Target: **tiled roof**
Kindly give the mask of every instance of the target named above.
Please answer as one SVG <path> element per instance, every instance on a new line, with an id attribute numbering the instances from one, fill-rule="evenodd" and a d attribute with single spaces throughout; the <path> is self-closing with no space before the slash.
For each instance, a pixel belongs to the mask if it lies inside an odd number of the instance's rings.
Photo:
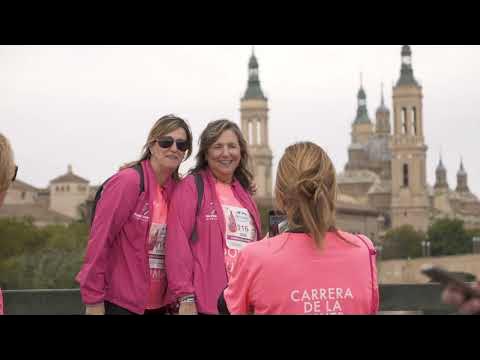
<path id="1" fill-rule="evenodd" d="M 58 177 L 50 181 L 51 184 L 60 183 L 78 183 L 87 184 L 90 182 L 89 181 L 83 178 L 72 173 L 68 173 L 66 174 Z"/>
<path id="2" fill-rule="evenodd" d="M 38 192 L 40 190 L 18 179 L 16 179 L 12 184 L 10 187 L 10 189 L 23 191 Z"/>

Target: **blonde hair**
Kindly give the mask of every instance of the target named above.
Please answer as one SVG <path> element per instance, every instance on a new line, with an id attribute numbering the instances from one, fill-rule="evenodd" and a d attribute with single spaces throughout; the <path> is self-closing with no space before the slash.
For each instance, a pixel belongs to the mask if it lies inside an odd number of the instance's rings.
<path id="1" fill-rule="evenodd" d="M 335 229 L 335 206 L 337 187 L 335 169 L 332 162 L 325 151 L 316 144 L 309 142 L 301 142 L 287 148 L 278 166 L 275 189 L 275 195 L 277 206 L 287 214 L 289 226 L 292 230 L 301 229 L 312 236 L 318 248 L 322 248 L 325 233 Z"/>
<path id="2" fill-rule="evenodd" d="M 247 143 L 239 127 L 233 122 L 225 119 L 221 119 L 209 123 L 202 133 L 199 140 L 199 150 L 196 156 L 196 164 L 194 168 L 190 170 L 190 174 L 198 172 L 207 168 L 208 166 L 207 156 L 209 148 L 216 142 L 225 131 L 230 130 L 236 135 L 240 146 L 241 157 L 239 165 L 235 171 L 234 176 L 247 191 L 251 192 L 253 179 L 253 176 L 249 169 L 249 164 L 250 160 Z"/>
<path id="3" fill-rule="evenodd" d="M 180 128 L 184 129 L 187 137 L 188 148 L 186 152 L 183 161 L 187 160 L 191 156 L 192 150 L 192 145 L 193 137 L 189 126 L 186 121 L 179 117 L 170 114 L 162 117 L 155 123 L 150 131 L 146 142 L 143 147 L 142 154 L 139 160 L 125 164 L 120 168 L 123 169 L 128 168 L 140 163 L 145 160 L 150 159 L 151 155 L 150 148 L 159 138 Z M 177 168 L 172 175 L 173 179 L 176 181 L 180 180 L 179 168 Z"/>
<path id="4" fill-rule="evenodd" d="M 4 135 L 0 133 L 0 193 L 6 191 L 9 187 L 12 181 L 14 175 L 15 169 L 14 157 L 12 148 L 9 141 Z"/>

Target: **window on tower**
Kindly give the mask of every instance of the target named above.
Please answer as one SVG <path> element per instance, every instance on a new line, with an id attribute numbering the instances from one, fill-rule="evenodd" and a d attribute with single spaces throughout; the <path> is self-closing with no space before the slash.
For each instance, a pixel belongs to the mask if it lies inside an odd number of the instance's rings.
<path id="1" fill-rule="evenodd" d="M 412 110 L 412 119 L 413 131 L 413 135 L 418 135 L 418 129 L 417 116 L 417 112 L 416 107 L 413 107 Z"/>
<path id="2" fill-rule="evenodd" d="M 257 126 L 257 131 L 256 136 L 257 134 L 257 139 L 256 143 L 260 145 L 261 143 L 262 145 L 261 134 L 261 121 L 259 118 L 256 122 Z"/>
<path id="3" fill-rule="evenodd" d="M 409 186 L 409 169 L 408 164 L 404 164 L 403 167 L 403 186 L 404 188 L 408 188 Z"/>
<path id="4" fill-rule="evenodd" d="M 247 141 L 249 145 L 253 145 L 253 121 L 248 121 L 248 137 Z"/>
<path id="5" fill-rule="evenodd" d="M 401 115 L 402 133 L 404 135 L 408 133 L 407 122 L 407 110 L 406 108 L 402 108 Z"/>

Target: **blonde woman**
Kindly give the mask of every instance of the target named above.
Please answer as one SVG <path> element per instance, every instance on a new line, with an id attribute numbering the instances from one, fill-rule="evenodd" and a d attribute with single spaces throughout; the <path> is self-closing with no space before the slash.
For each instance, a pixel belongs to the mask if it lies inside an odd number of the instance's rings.
<path id="1" fill-rule="evenodd" d="M 314 315 L 353 314 L 375 314 L 378 310 L 379 300 L 374 248 L 371 241 L 364 236 L 357 236 L 335 229 L 336 178 L 334 166 L 325 151 L 313 143 L 306 142 L 296 144 L 287 148 L 278 166 L 275 190 L 275 195 L 278 208 L 285 213 L 288 220 L 288 228 L 287 232 L 254 244 L 249 244 L 240 252 L 227 288 L 219 301 L 219 309 L 221 313 L 241 314 L 310 314 Z"/>
<path id="2" fill-rule="evenodd" d="M 167 115 L 158 120 L 150 131 L 140 160 L 127 165 L 105 183 L 96 207 L 83 267 L 76 278 L 79 283 L 83 301 L 86 305 L 86 313 L 92 315 L 115 314 L 164 314 L 169 312 L 170 307 L 175 301 L 169 292 L 165 271 L 165 261 L 164 244 L 167 232 L 167 220 L 168 203 L 172 193 L 180 178 L 178 172 L 180 164 L 191 155 L 192 147 L 192 135 L 189 127 L 183 119 L 173 115 Z"/>
<path id="3" fill-rule="evenodd" d="M 11 183 L 14 183 L 18 169 L 14 162 L 14 157 L 12 148 L 8 140 L 4 135 L 0 133 L 0 207 L 2 206 L 8 189 Z M 3 296 L 0 288 L 0 315 L 3 315 Z"/>

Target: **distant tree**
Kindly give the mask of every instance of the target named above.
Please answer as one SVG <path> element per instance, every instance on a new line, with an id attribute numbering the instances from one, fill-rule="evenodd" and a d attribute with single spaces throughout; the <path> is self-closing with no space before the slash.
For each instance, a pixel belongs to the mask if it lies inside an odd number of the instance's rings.
<path id="1" fill-rule="evenodd" d="M 0 288 L 7 289 L 39 289 L 70 288 L 76 286 L 74 279 L 80 268 L 88 238 L 88 225 L 80 221 L 71 223 L 67 226 L 63 225 L 50 225 L 43 228 L 34 227 L 31 219 L 20 220 L 8 219 L 1 219 L 0 224 L 0 238 L 2 242 L 0 249 Z"/>
<path id="2" fill-rule="evenodd" d="M 423 232 L 416 231 L 411 225 L 406 225 L 399 228 L 393 229 L 387 232 L 384 243 L 382 254 L 382 259 L 386 260 L 393 259 L 398 259 L 417 258 L 422 256 L 422 250 L 421 245 L 422 241 L 425 241 L 425 236 Z"/>
<path id="3" fill-rule="evenodd" d="M 446 256 L 472 253 L 472 241 L 464 227 L 463 221 L 456 219 L 449 219 L 445 218 L 445 219 L 438 220 L 429 227 L 427 234 L 427 238 L 431 245 L 432 256 Z"/>
<path id="4" fill-rule="evenodd" d="M 27 252 L 34 252 L 44 247 L 45 245 L 46 239 L 33 224 L 33 220 L 30 218 L 18 219 L 7 218 L 3 219 L 0 219 L 0 237 L 1 241 L 0 248 L 0 261 L 7 258 Z"/>

